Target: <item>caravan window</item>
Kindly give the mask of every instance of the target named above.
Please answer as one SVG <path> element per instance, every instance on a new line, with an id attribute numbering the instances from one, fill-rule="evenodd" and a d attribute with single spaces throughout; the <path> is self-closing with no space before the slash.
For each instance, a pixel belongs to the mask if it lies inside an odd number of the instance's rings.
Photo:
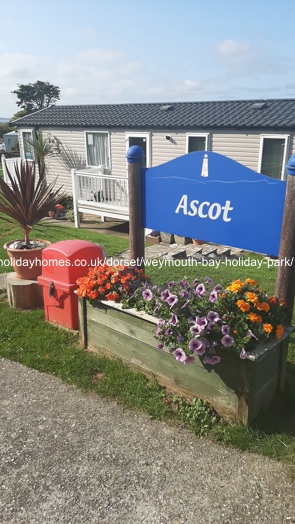
<path id="1" fill-rule="evenodd" d="M 110 168 L 110 155 L 109 134 L 106 132 L 100 132 L 90 133 L 86 132 L 86 144 L 87 162 L 88 166 L 102 166 Z"/>

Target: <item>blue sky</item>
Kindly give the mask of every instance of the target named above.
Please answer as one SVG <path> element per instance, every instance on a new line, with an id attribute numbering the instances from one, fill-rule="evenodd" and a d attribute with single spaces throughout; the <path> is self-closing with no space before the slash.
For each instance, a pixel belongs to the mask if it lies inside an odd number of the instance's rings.
<path id="1" fill-rule="evenodd" d="M 16 96 L 11 93 L 20 84 L 33 83 L 38 80 L 47 81 L 61 88 L 60 104 L 86 104 L 165 101 L 220 100 L 253 98 L 295 98 L 295 64 L 293 23 L 295 12 L 295 0 L 245 0 L 241 2 L 230 0 L 149 0 L 145 2 L 137 0 L 52 0 L 45 2 L 38 0 L 14 0 L 1 13 L 0 68 L 0 117 L 10 117 L 17 111 Z"/>

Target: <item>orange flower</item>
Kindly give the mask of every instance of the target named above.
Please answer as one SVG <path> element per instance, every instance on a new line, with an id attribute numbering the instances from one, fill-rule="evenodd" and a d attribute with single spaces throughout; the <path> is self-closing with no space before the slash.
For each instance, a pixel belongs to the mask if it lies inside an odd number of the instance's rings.
<path id="1" fill-rule="evenodd" d="M 261 316 L 251 312 L 248 316 L 248 317 L 251 322 L 255 322 L 259 323 L 262 322 L 262 318 Z"/>
<path id="2" fill-rule="evenodd" d="M 280 339 L 282 335 L 284 332 L 284 327 L 282 325 L 278 325 L 276 329 L 276 338 L 279 339 Z"/>
<path id="3" fill-rule="evenodd" d="M 257 282 L 255 280 L 248 278 L 244 281 L 251 286 L 256 286 L 257 284 Z"/>
<path id="4" fill-rule="evenodd" d="M 118 299 L 119 298 L 119 294 L 115 293 L 110 293 L 106 295 L 106 299 L 110 301 L 114 301 Z"/>
<path id="5" fill-rule="evenodd" d="M 275 297 L 268 297 L 268 300 L 271 304 L 276 305 L 278 304 L 278 299 Z"/>
<path id="6" fill-rule="evenodd" d="M 94 300 L 98 298 L 98 292 L 96 290 L 92 290 L 94 291 L 89 292 L 87 296 L 91 299 Z"/>
<path id="7" fill-rule="evenodd" d="M 248 300 L 254 304 L 256 304 L 258 302 L 258 298 L 256 294 L 251 292 L 246 292 L 245 294 Z"/>
<path id="8" fill-rule="evenodd" d="M 273 326 L 271 324 L 265 323 L 264 325 L 263 323 L 263 328 L 265 332 L 270 333 L 273 331 Z"/>
<path id="9" fill-rule="evenodd" d="M 238 299 L 237 304 L 240 310 L 244 312 L 248 312 L 250 310 L 250 306 L 246 301 L 242 300 L 239 300 Z"/>
<path id="10" fill-rule="evenodd" d="M 260 311 L 264 311 L 268 312 L 270 309 L 270 307 L 268 303 L 266 302 L 261 302 L 263 303 L 257 302 L 256 305 L 256 309 Z"/>

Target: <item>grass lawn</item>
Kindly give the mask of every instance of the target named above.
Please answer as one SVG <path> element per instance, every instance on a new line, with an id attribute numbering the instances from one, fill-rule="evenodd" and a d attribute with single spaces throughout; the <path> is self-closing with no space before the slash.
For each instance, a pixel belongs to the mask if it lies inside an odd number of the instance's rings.
<path id="1" fill-rule="evenodd" d="M 211 438 L 240 449 L 257 452 L 285 462 L 294 470 L 295 458 L 295 351 L 294 336 L 289 348 L 286 389 L 282 398 L 248 428 L 218 420 L 208 406 L 198 401 L 187 403 L 183 400 L 175 399 L 154 381 L 125 367 L 122 363 L 83 351 L 79 347 L 77 334 L 44 322 L 44 310 L 32 311 L 23 311 L 12 310 L 2 297 L 0 301 L 0 355 L 5 358 L 18 361 L 25 365 L 59 376 L 62 380 L 113 399 L 126 406 L 146 411 L 152 417 L 189 426 L 198 435 L 205 433 Z M 183 268 L 179 267 L 149 268 L 146 273 L 157 283 L 180 279 L 186 276 L 191 279 L 209 276 L 217 283 L 222 282 L 226 283 L 237 278 L 255 278 L 262 287 L 273 293 L 277 271 L 274 267 L 268 268 L 264 264 L 259 270 L 256 266 L 235 268 L 223 265 L 217 269 L 200 266 Z M 115 256 L 128 247 L 128 241 L 123 238 L 58 225 L 47 229 L 52 241 L 74 238 L 80 238 L 99 243 L 105 248 L 108 256 Z M 0 237 L 7 229 L 7 225 L 0 221 Z M 250 254 L 249 261 L 261 260 L 261 257 Z M 0 252 L 0 259 L 7 256 L 1 245 Z M 3 242 L 16 237 L 16 232 L 10 234 Z M 0 267 L 0 272 L 7 272 L 7 267 Z"/>
<path id="2" fill-rule="evenodd" d="M 115 237 L 112 235 L 102 234 L 84 229 L 78 229 L 57 224 L 51 224 L 49 220 L 45 225 L 39 228 L 36 227 L 30 237 L 48 240 L 51 242 L 57 242 L 63 240 L 68 240 L 81 239 L 96 243 L 101 244 L 104 248 L 108 257 L 117 255 L 129 247 L 129 243 L 128 240 L 122 237 Z M 21 229 L 15 228 L 10 224 L 0 221 L 0 242 L 0 273 L 5 273 L 11 270 L 5 263 L 4 260 L 8 261 L 8 257 L 6 252 L 3 248 L 3 246 L 7 241 L 24 238 L 23 237 Z"/>

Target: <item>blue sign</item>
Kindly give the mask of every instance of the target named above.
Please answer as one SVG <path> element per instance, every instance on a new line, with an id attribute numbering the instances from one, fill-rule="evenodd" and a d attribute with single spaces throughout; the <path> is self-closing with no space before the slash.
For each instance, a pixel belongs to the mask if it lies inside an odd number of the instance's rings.
<path id="1" fill-rule="evenodd" d="M 156 167 L 143 169 L 142 193 L 143 215 L 143 227 L 206 241 L 245 249 L 274 256 L 278 255 L 280 242 L 286 187 L 286 182 L 274 179 L 258 173 L 224 156 L 211 152 L 202 152 L 188 154 Z"/>

